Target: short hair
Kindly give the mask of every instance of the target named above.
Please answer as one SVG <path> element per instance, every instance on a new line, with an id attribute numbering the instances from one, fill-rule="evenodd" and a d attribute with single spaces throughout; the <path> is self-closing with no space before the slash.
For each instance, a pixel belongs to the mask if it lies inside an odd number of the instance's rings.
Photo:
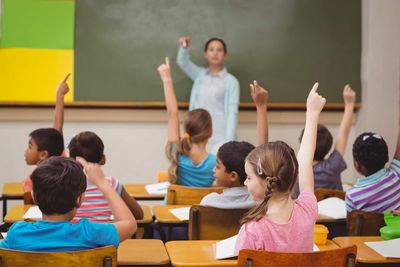
<path id="1" fill-rule="evenodd" d="M 61 157 L 50 157 L 40 163 L 31 176 L 33 187 L 34 198 L 43 214 L 49 215 L 56 214 L 64 214 L 72 210 L 76 207 L 76 202 L 78 198 L 86 189 L 86 178 L 82 166 L 73 159 Z"/>
<path id="2" fill-rule="evenodd" d="M 243 186 L 246 179 L 246 175 L 244 165 L 245 167 L 245 160 L 248 155 L 255 147 L 251 144 L 247 142 L 230 141 L 222 145 L 219 149 L 217 153 L 217 157 L 224 165 L 227 172 L 231 172 L 235 171 L 239 176 L 240 182 Z"/>
<path id="3" fill-rule="evenodd" d="M 204 47 L 204 52 L 206 52 L 210 43 L 214 41 L 218 41 L 219 42 L 223 45 L 224 53 L 227 54 L 227 48 L 226 44 L 222 39 L 215 37 L 211 38 L 206 42 L 206 43 Z"/>
<path id="4" fill-rule="evenodd" d="M 333 142 L 333 138 L 332 135 L 328 129 L 324 125 L 320 124 L 318 124 L 317 131 L 317 135 L 316 146 L 314 154 L 314 160 L 319 161 L 323 160 L 330 150 L 331 150 Z M 304 129 L 303 128 L 300 135 L 299 140 L 300 144 L 304 133 Z"/>
<path id="5" fill-rule="evenodd" d="M 68 146 L 70 157 L 74 158 L 78 157 L 83 157 L 86 161 L 94 163 L 100 163 L 103 157 L 104 153 L 104 146 L 103 142 L 98 135 L 93 132 L 86 131 L 78 134 L 73 137 L 70 142 Z"/>
<path id="6" fill-rule="evenodd" d="M 389 160 L 388 153 L 388 148 L 386 143 L 384 139 L 378 134 L 370 132 L 365 132 L 358 136 L 354 142 L 352 151 L 353 153 L 353 160 L 364 167 L 365 167 L 369 174 L 372 174 L 382 169 Z"/>
<path id="7" fill-rule="evenodd" d="M 32 131 L 29 135 L 34 141 L 38 147 L 38 151 L 47 151 L 48 153 L 48 157 L 55 156 L 59 156 L 63 153 L 64 149 L 64 142 L 62 134 L 57 130 L 53 128 L 39 128 L 39 129 Z"/>

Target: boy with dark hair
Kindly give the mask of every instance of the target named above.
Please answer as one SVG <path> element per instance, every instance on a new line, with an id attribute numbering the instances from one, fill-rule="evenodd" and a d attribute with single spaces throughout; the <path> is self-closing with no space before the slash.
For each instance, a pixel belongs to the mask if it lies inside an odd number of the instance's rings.
<path id="1" fill-rule="evenodd" d="M 64 151 L 63 128 L 62 130 L 64 119 L 64 97 L 69 91 L 69 87 L 67 83 L 67 80 L 70 75 L 69 72 L 56 89 L 56 98 L 55 113 L 53 123 L 53 128 L 42 128 L 32 131 L 29 135 L 29 140 L 27 149 L 25 151 L 25 160 L 28 165 L 37 165 L 39 162 L 52 156 L 61 156 Z M 32 188 L 32 182 L 29 174 L 22 183 L 24 192 L 30 192 Z"/>
<path id="2" fill-rule="evenodd" d="M 327 128 L 324 125 L 318 124 L 317 133 L 316 149 L 315 150 L 313 162 L 314 184 L 314 188 L 326 188 L 339 190 L 343 190 L 341 178 L 341 174 L 347 167 L 346 163 L 343 158 L 347 143 L 349 134 L 351 128 L 353 112 L 355 104 L 356 94 L 347 83 L 343 89 L 343 97 L 345 106 L 343 116 L 340 125 L 335 147 L 332 153 L 325 160 L 325 157 L 331 149 L 333 143 L 333 139 L 331 134 Z M 299 193 L 298 184 L 294 188 L 294 197 L 296 198 Z M 302 130 L 299 140 L 301 141 L 304 130 Z"/>
<path id="3" fill-rule="evenodd" d="M 205 206 L 209 206 L 226 209 L 249 209 L 255 207 L 257 204 L 251 197 L 244 183 L 247 177 L 244 169 L 245 159 L 250 152 L 254 149 L 253 145 L 247 142 L 243 142 L 231 141 L 221 146 L 217 153 L 217 163 L 214 169 L 214 174 L 217 186 L 227 187 L 225 188 L 222 194 L 214 193 L 209 194 L 203 198 L 200 204 Z M 263 144 L 268 142 L 267 100 L 268 98 L 268 92 L 260 86 L 255 80 L 251 87 L 251 94 L 257 110 L 257 125 L 258 141 L 259 145 Z"/>
<path id="4" fill-rule="evenodd" d="M 81 157 L 90 162 L 102 165 L 106 163 L 106 158 L 104 154 L 104 145 L 100 137 L 94 133 L 89 131 L 82 132 L 74 136 L 71 140 L 68 146 L 70 157 L 74 158 Z M 112 214 L 112 211 L 99 188 L 97 188 L 95 184 L 88 182 L 86 192 L 81 206 L 77 211 L 76 215 L 73 221 L 74 222 L 78 221 L 83 218 L 87 218 L 92 221 L 101 222 L 108 222 Z M 117 178 L 111 176 L 105 178 L 109 184 L 121 197 L 136 219 L 142 219 L 144 215 L 142 209 L 135 199 L 131 196 L 129 194 Z"/>
<path id="5" fill-rule="evenodd" d="M 125 239 L 130 238 L 137 228 L 136 221 L 125 204 L 109 185 L 99 165 L 86 162 L 83 158 L 79 159 L 80 165 L 75 160 L 61 157 L 52 157 L 41 162 L 31 175 L 33 184 L 32 196 L 43 214 L 43 219 L 34 223 L 21 221 L 13 224 L 4 240 L 0 243 L 0 247 L 17 250 L 50 252 L 55 251 L 74 251 L 110 245 L 118 246 Z M 110 205 L 115 219 L 113 223 L 108 224 L 94 223 L 84 219 L 74 225 L 70 223 L 82 201 L 86 187 L 86 179 L 97 186 L 102 192 Z"/>

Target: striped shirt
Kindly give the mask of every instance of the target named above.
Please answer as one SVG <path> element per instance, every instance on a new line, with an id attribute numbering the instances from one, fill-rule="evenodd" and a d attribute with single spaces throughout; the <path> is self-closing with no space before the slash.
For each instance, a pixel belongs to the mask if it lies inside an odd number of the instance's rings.
<path id="1" fill-rule="evenodd" d="M 394 159 L 393 160 L 388 169 L 384 168 L 373 174 L 367 177 L 359 178 L 353 188 L 349 189 L 346 194 L 346 208 L 349 213 L 354 209 L 370 212 L 381 213 L 388 212 L 400 208 L 400 160 Z"/>
<path id="2" fill-rule="evenodd" d="M 73 220 L 72 219 L 72 223 L 76 223 L 82 218 L 87 218 L 93 222 L 109 222 L 112 212 L 110 207 L 102 192 L 93 184 L 87 180 L 87 188 L 85 192 L 85 197 Z M 119 180 L 114 177 L 105 177 L 109 184 L 120 196 L 122 191 L 122 185 Z"/>

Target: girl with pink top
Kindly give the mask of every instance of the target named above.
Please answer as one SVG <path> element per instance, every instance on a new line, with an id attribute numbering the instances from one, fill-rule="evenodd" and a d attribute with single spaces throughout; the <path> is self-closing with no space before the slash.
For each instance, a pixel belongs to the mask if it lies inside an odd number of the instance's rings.
<path id="1" fill-rule="evenodd" d="M 246 158 L 245 169 L 247 176 L 245 183 L 254 200 L 261 201 L 259 205 L 248 213 L 243 220 L 236 245 L 236 253 L 243 249 L 247 249 L 289 252 L 311 252 L 313 248 L 313 231 L 317 216 L 317 202 L 314 192 L 314 181 L 312 164 L 316 143 L 317 126 L 320 113 L 326 100 L 317 93 L 318 83 L 315 83 L 308 96 L 305 129 L 297 159 L 292 148 L 282 141 L 271 142 L 260 146 L 253 150 Z M 291 199 L 291 192 L 298 175 L 299 179 L 300 194 L 297 200 Z"/>

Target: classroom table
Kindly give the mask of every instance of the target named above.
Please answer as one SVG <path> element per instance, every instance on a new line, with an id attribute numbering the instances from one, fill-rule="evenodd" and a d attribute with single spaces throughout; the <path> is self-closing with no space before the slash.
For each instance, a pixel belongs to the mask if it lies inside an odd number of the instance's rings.
<path id="1" fill-rule="evenodd" d="M 225 266 L 223 267 L 236 266 L 237 264 L 237 259 L 232 259 L 215 260 L 215 243 L 219 241 L 211 240 L 190 240 L 188 241 L 170 241 L 165 244 L 168 253 L 171 261 L 171 265 L 177 267 L 184 267 L 188 266 L 195 267 L 200 267 Z M 319 250 L 327 250 L 340 248 L 333 242 L 329 240 L 325 245 L 318 245 Z"/>
<path id="2" fill-rule="evenodd" d="M 165 196 L 165 194 L 149 194 L 145 188 L 146 184 L 125 184 L 124 187 L 127 192 L 137 200 L 163 200 Z"/>
<path id="3" fill-rule="evenodd" d="M 18 221 L 24 221 L 23 216 L 30 207 L 35 206 L 33 205 L 16 205 L 8 212 L 4 219 L 5 224 L 6 223 L 11 224 Z M 138 227 L 142 227 L 150 224 L 154 221 L 153 220 L 150 208 L 148 206 L 142 205 L 141 205 L 144 215 L 143 219 L 139 220 L 137 220 Z"/>
<path id="4" fill-rule="evenodd" d="M 128 239 L 119 244 L 118 248 L 117 253 L 118 266 L 169 266 L 169 257 L 162 241 L 153 239 Z"/>
<path id="5" fill-rule="evenodd" d="M 172 233 L 172 228 L 175 226 L 187 226 L 188 224 L 188 220 L 182 221 L 180 220 L 174 215 L 169 211 L 169 209 L 178 208 L 191 207 L 187 205 L 157 205 L 152 207 L 153 214 L 157 222 L 160 226 L 166 226 L 167 228 L 167 233 L 166 237 L 162 231 L 160 234 L 162 239 L 168 241 L 171 239 Z"/>
<path id="6" fill-rule="evenodd" d="M 7 213 L 7 200 L 23 200 L 24 198 L 24 192 L 22 186 L 22 182 L 10 182 L 8 183 L 4 183 L 3 186 L 2 195 L 1 197 L 3 201 L 3 220 L 6 215 Z"/>
<path id="7" fill-rule="evenodd" d="M 389 266 L 388 264 L 392 264 L 391 266 L 400 266 L 400 258 L 396 259 L 392 259 L 386 258 L 381 255 L 371 248 L 367 246 L 364 242 L 373 241 L 384 241 L 380 236 L 346 236 L 344 237 L 337 237 L 332 240 L 340 247 L 344 247 L 353 245 L 357 245 L 357 254 L 356 259 L 357 263 L 365 264 L 365 266 L 374 266 L 371 264 L 375 264 L 375 266 L 379 266 L 384 264 L 386 264 L 382 266 Z"/>

